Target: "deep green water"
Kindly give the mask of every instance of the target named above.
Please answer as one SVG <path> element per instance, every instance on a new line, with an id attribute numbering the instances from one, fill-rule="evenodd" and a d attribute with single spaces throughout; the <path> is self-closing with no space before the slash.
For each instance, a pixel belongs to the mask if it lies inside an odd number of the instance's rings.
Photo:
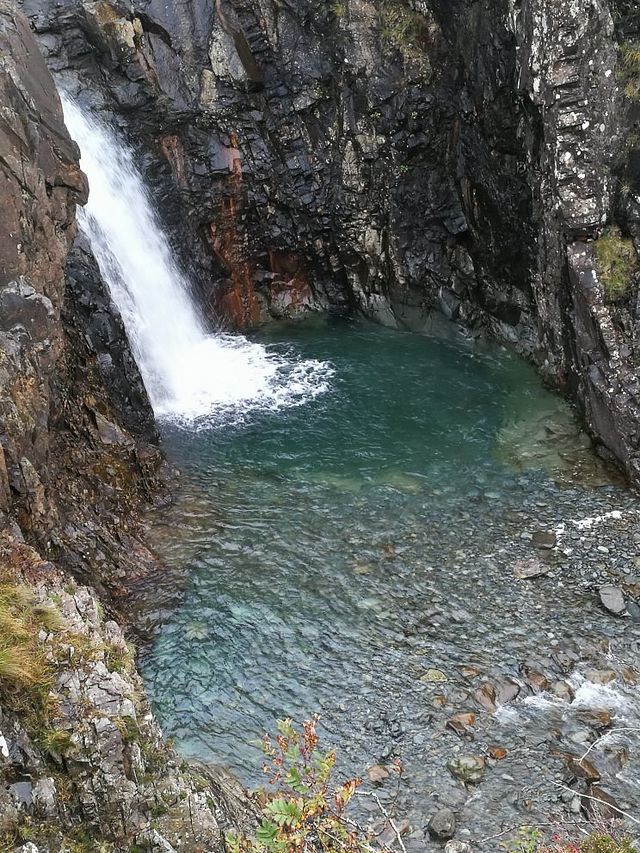
<path id="1" fill-rule="evenodd" d="M 154 541 L 163 558 L 184 573 L 184 594 L 175 611 L 167 613 L 143 662 L 143 674 L 162 724 L 185 754 L 229 765 L 248 783 L 258 780 L 259 755 L 252 742 L 284 715 L 299 719 L 319 711 L 327 739 L 340 745 L 346 764 L 357 770 L 400 750 L 419 779 L 431 745 L 434 693 L 445 688 L 428 683 L 424 673 L 436 667 L 449 678 L 444 714 L 469 707 L 459 667 L 472 664 L 489 677 L 515 671 L 526 658 L 580 645 L 575 620 L 597 632 L 598 615 L 563 584 L 544 579 L 536 586 L 513 583 L 511 546 L 524 532 L 577 513 L 581 502 L 590 510 L 609 511 L 627 497 L 604 477 L 563 402 L 542 387 L 532 369 L 508 353 L 362 325 L 324 323 L 290 328 L 266 340 L 271 345 L 333 365 L 329 391 L 304 405 L 275 412 L 257 412 L 195 432 L 166 427 L 165 440 L 171 457 L 183 471 L 184 489 L 175 506 L 154 516 Z"/>

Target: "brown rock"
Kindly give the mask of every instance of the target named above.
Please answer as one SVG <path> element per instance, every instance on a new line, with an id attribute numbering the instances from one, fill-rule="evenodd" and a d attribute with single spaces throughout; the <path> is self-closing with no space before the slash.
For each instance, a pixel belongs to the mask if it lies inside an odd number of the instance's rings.
<path id="1" fill-rule="evenodd" d="M 617 675 L 615 671 L 610 669 L 597 670 L 597 669 L 590 668 L 586 670 L 585 675 L 586 679 L 596 684 L 605 685 L 616 679 Z"/>
<path id="2" fill-rule="evenodd" d="M 588 788 L 586 794 L 582 796 L 581 800 L 582 808 L 589 819 L 597 823 L 601 823 L 621 817 L 621 811 L 615 799 L 597 785 L 591 784 Z"/>
<path id="3" fill-rule="evenodd" d="M 375 764 L 367 769 L 367 775 L 370 781 L 375 784 L 379 784 L 390 776 L 389 771 L 383 766 L 379 764 Z"/>
<path id="4" fill-rule="evenodd" d="M 541 549 L 551 549 L 555 547 L 557 543 L 557 538 L 555 532 L 551 531 L 537 531 L 532 534 L 532 541 L 535 546 Z"/>
<path id="5" fill-rule="evenodd" d="M 544 674 L 527 664 L 523 664 L 521 671 L 526 681 L 535 692 L 541 692 L 548 689 L 550 683 Z"/>
<path id="6" fill-rule="evenodd" d="M 558 698 L 566 702 L 571 702 L 575 695 L 569 684 L 565 681 L 557 681 L 552 684 L 550 690 L 551 693 Z"/>
<path id="7" fill-rule="evenodd" d="M 575 756 L 567 756 L 566 762 L 569 770 L 576 778 L 586 780 L 589 782 L 595 782 L 599 781 L 601 777 L 600 773 L 594 765 L 586 758 L 579 758 Z"/>
<path id="8" fill-rule="evenodd" d="M 489 746 L 488 753 L 491 758 L 495 760 L 502 760 L 508 755 L 508 750 L 502 747 L 496 746 Z"/>
<path id="9" fill-rule="evenodd" d="M 474 727 L 476 723 L 476 714 L 471 712 L 457 714 L 447 720 L 446 727 L 450 729 L 461 737 L 471 737 L 473 736 L 469 729 Z"/>
<path id="10" fill-rule="evenodd" d="M 536 557 L 526 558 L 517 560 L 514 564 L 513 573 L 516 578 L 521 579 L 532 579 L 547 574 L 551 568 L 549 565 L 544 564 Z"/>
<path id="11" fill-rule="evenodd" d="M 577 718 L 586 724 L 598 730 L 602 730 L 611 726 L 612 722 L 612 717 L 610 712 L 606 710 L 588 709 L 577 712 Z"/>
<path id="12" fill-rule="evenodd" d="M 486 682 L 474 691 L 474 698 L 483 709 L 491 713 L 495 713 L 496 709 L 496 693 L 493 686 L 490 682 Z"/>

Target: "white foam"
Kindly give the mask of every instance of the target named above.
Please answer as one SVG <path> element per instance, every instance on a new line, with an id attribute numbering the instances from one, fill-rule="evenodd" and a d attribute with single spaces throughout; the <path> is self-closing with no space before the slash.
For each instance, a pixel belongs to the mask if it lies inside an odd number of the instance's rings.
<path id="1" fill-rule="evenodd" d="M 66 122 L 81 151 L 81 165 L 89 180 L 90 193 L 87 205 L 78 211 L 78 223 L 88 239 L 113 299 L 121 313 L 127 334 L 156 416 L 192 426 L 229 413 L 239 416 L 254 408 L 276 409 L 299 405 L 328 390 L 334 371 L 328 363 L 279 354 L 242 336 L 209 333 L 195 308 L 187 279 L 177 265 L 130 151 L 111 129 L 81 111 L 74 102 L 62 96 Z"/>

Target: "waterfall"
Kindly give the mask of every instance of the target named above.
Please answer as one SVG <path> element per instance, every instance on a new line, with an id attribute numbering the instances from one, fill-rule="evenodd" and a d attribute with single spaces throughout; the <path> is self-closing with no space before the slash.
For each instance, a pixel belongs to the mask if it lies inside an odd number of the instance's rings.
<path id="1" fill-rule="evenodd" d="M 88 239 L 112 298 L 118 308 L 156 416 L 192 426 L 210 422 L 212 418 L 243 415 L 250 408 L 276 409 L 305 402 L 326 390 L 333 371 L 327 363 L 279 354 L 242 336 L 208 332 L 191 297 L 189 283 L 175 260 L 131 151 L 114 131 L 91 114 L 84 113 L 74 101 L 62 96 L 66 125 L 81 149 L 81 166 L 89 180 L 89 199 L 86 207 L 77 209 L 79 226 Z"/>

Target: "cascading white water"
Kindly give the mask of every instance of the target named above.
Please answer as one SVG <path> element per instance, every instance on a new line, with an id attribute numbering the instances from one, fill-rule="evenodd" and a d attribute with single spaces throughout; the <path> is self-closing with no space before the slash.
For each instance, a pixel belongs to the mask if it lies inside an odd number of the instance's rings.
<path id="1" fill-rule="evenodd" d="M 78 211 L 79 226 L 89 241 L 111 295 L 121 313 L 129 340 L 156 416 L 190 424 L 206 423 L 210 417 L 257 407 L 274 409 L 301 403 L 325 391 L 333 371 L 327 363 L 285 357 L 241 336 L 208 333 L 196 311 L 186 278 L 177 265 L 130 150 L 109 127 L 83 112 L 76 103 L 63 95 L 64 119 L 81 152 L 81 166 L 89 179 L 89 203 Z"/>

